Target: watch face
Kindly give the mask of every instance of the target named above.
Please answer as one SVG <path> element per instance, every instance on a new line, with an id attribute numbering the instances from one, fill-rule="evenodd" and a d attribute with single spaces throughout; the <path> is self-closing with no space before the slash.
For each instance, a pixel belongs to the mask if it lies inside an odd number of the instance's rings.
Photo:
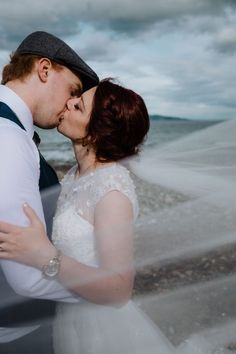
<path id="1" fill-rule="evenodd" d="M 43 274 L 47 276 L 48 277 L 54 277 L 58 274 L 60 266 L 60 264 L 59 260 L 55 259 L 51 259 L 53 260 L 50 260 L 48 265 L 44 266 L 43 270 Z"/>

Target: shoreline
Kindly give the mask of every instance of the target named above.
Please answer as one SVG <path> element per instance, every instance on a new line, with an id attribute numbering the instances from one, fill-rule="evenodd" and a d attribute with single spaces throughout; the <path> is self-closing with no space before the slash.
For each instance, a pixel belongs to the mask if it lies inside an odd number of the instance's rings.
<path id="1" fill-rule="evenodd" d="M 207 251 L 197 256 L 182 260 L 178 260 L 174 259 L 167 264 L 163 265 L 159 263 L 154 263 L 136 271 L 133 294 L 135 296 L 146 294 L 154 293 L 156 294 L 165 292 L 185 286 L 200 282 L 204 282 L 218 278 L 227 275 L 232 274 L 236 272 L 236 244 L 225 246 L 211 251 Z M 60 181 L 64 175 L 75 163 L 60 165 L 50 162 L 56 171 Z"/>

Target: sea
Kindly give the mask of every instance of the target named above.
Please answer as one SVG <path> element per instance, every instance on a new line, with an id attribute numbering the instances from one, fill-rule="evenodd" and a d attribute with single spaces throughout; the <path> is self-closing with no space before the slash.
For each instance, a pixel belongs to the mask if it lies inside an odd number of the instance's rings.
<path id="1" fill-rule="evenodd" d="M 152 152 L 161 145 L 165 144 L 178 139 L 181 137 L 220 122 L 217 120 L 191 120 L 187 119 L 165 118 L 157 116 L 151 116 L 149 133 L 143 147 L 143 149 L 147 150 L 151 148 Z M 39 133 L 41 139 L 40 150 L 46 159 L 51 163 L 58 166 L 69 165 L 75 163 L 74 154 L 70 140 L 69 140 L 55 130 L 43 130 L 37 128 L 37 132 Z"/>

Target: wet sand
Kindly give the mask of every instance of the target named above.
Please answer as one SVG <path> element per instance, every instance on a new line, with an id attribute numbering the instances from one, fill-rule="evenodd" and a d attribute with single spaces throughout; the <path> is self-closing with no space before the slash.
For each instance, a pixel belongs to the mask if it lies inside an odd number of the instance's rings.
<path id="1" fill-rule="evenodd" d="M 183 260 L 177 260 L 169 261 L 169 264 L 161 265 L 158 262 L 137 271 L 134 290 L 134 294 L 142 294 L 155 292 L 155 294 L 179 288 L 188 285 L 205 282 L 216 279 L 236 273 L 236 245 L 230 245 L 201 255 L 196 257 Z"/>

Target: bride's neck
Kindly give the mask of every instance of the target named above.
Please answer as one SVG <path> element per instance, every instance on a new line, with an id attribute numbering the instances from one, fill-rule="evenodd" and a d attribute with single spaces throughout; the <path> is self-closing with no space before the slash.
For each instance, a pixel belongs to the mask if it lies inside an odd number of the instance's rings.
<path id="1" fill-rule="evenodd" d="M 75 155 L 77 161 L 79 173 L 81 175 L 85 174 L 91 170 L 96 168 L 97 164 L 95 152 L 91 149 L 87 149 L 86 145 L 84 148 L 82 145 L 79 145 L 73 144 Z"/>

